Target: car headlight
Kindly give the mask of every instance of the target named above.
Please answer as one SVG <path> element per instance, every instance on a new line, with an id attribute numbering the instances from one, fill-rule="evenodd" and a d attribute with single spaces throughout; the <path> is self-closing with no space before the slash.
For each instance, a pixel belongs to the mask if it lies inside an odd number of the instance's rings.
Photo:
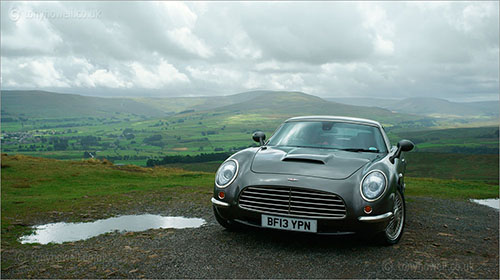
<path id="1" fill-rule="evenodd" d="M 379 198 L 384 192 L 386 188 L 387 183 L 387 179 L 384 173 L 378 170 L 374 170 L 365 175 L 361 183 L 361 194 L 363 198 L 367 201 L 373 201 Z"/>
<path id="2" fill-rule="evenodd" d="M 236 160 L 232 159 L 223 163 L 219 168 L 216 174 L 215 182 L 218 188 L 224 188 L 226 187 L 233 182 L 236 177 L 238 170 L 238 163 Z"/>

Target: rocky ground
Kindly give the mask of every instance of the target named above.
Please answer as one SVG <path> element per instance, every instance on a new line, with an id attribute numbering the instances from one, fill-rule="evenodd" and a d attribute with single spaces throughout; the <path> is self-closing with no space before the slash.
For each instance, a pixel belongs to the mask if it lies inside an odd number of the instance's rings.
<path id="1" fill-rule="evenodd" d="M 114 233 L 98 236 L 88 240 L 70 243 L 43 245 L 24 245 L 2 248 L 2 278 L 494 278 L 499 279 L 499 212 L 493 209 L 463 201 L 415 197 L 407 197 L 407 222 L 404 236 L 399 244 L 389 247 L 376 245 L 368 240 L 356 237 L 338 237 L 318 236 L 275 231 L 247 230 L 240 232 L 228 232 L 218 225 L 213 217 L 208 193 L 200 193 L 195 200 L 172 199 L 167 203 L 151 198 L 118 209 L 110 208 L 106 214 L 92 216 L 92 211 L 85 219 L 91 219 L 119 214 L 148 213 L 204 218 L 208 222 L 200 228 L 188 229 L 161 229 L 135 233 Z M 64 213 L 55 213 L 48 221 L 65 220 L 68 216 Z"/>

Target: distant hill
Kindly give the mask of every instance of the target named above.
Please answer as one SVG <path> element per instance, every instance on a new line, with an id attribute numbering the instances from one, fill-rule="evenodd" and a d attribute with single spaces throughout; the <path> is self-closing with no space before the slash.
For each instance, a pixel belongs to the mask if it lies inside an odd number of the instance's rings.
<path id="1" fill-rule="evenodd" d="M 238 103 L 250 100 L 270 91 L 252 91 L 224 96 L 214 96 L 192 97 L 180 97 L 158 98 L 134 98 L 135 101 L 149 105 L 166 112 L 173 113 L 177 113 L 188 110 L 193 110 L 197 111 L 213 109 L 219 107 Z"/>
<path id="2" fill-rule="evenodd" d="M 174 114 L 190 115 L 188 114 L 225 115 L 232 116 L 238 114 L 258 114 L 262 117 L 270 117 L 282 119 L 288 117 L 302 115 L 337 115 L 370 118 L 387 123 L 396 123 L 421 119 L 422 117 L 403 114 L 397 114 L 382 108 L 354 106 L 328 101 L 318 97 L 300 92 L 276 91 L 251 91 L 227 96 L 195 97 L 149 98 L 107 98 L 86 96 L 40 91 L 2 91 L 1 95 L 2 107 L 2 117 L 17 116 L 45 118 L 54 118 L 88 116 L 113 116 L 118 113 L 142 115 L 148 117 L 164 117 Z"/>
<path id="3" fill-rule="evenodd" d="M 337 98 L 325 98 L 325 100 L 345 104 L 359 106 L 375 107 L 386 108 L 388 107 L 388 104 L 391 104 L 398 101 L 399 100 L 393 99 L 371 98 L 346 97 L 344 98 L 341 97 Z"/>
<path id="4" fill-rule="evenodd" d="M 225 97 L 218 104 L 230 103 L 219 107 L 207 109 L 199 113 L 216 112 L 217 115 L 256 114 L 263 116 L 284 118 L 302 115 L 337 115 L 375 119 L 379 121 L 392 124 L 407 121 L 420 119 L 423 117 L 417 116 L 394 113 L 386 109 L 378 108 L 355 106 L 338 103 L 325 100 L 319 97 L 299 92 L 275 91 L 256 91 L 252 92 L 247 92 Z M 208 102 L 199 108 L 210 107 Z"/>
<path id="5" fill-rule="evenodd" d="M 255 91 L 225 96 L 193 97 L 145 98 L 119 98 L 115 97 L 109 98 L 50 92 L 34 90 L 33 91 L 11 90 L 6 90 L 1 92 L 1 102 L 2 116 L 17 116 L 49 118 L 93 116 L 109 116 L 119 113 L 143 115 L 149 117 L 162 117 L 186 111 L 202 111 L 246 101 L 266 93 L 266 91 Z"/>
<path id="6" fill-rule="evenodd" d="M 164 112 L 152 106 L 127 98 L 107 98 L 84 96 L 72 94 L 65 94 L 42 91 L 10 91 L 6 90 L 1 92 L 1 105 L 2 117 L 9 116 L 19 116 L 43 118 L 53 118 L 70 117 L 93 116 L 93 117 L 110 116 L 120 113 L 133 114 L 151 116 L 165 116 Z"/>
<path id="7" fill-rule="evenodd" d="M 461 103 L 448 101 L 443 99 L 433 98 L 408 98 L 393 104 L 392 105 L 395 111 L 412 113 L 416 114 L 438 116 L 455 116 L 460 117 L 465 116 L 469 117 L 478 116 L 484 116 L 491 117 L 499 115 L 499 101 L 481 102 L 473 102 Z"/>
<path id="8" fill-rule="evenodd" d="M 345 104 L 363 106 L 371 106 L 383 108 L 397 112 L 429 116 L 438 117 L 452 117 L 456 118 L 471 117 L 499 117 L 499 101 L 471 102 L 454 102 L 443 99 L 423 97 L 416 97 L 401 100 L 369 98 L 328 98 L 328 100 Z"/>

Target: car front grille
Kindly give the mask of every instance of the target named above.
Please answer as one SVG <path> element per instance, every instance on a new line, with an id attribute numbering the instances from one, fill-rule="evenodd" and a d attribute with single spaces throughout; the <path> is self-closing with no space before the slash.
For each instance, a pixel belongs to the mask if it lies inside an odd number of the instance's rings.
<path id="1" fill-rule="evenodd" d="M 346 215 L 346 209 L 343 200 L 337 195 L 330 193 L 313 190 L 303 189 L 292 187 L 262 186 L 249 186 L 242 191 L 239 198 L 239 207 L 243 209 L 262 213 L 275 214 L 298 217 L 332 219 L 343 219 Z"/>

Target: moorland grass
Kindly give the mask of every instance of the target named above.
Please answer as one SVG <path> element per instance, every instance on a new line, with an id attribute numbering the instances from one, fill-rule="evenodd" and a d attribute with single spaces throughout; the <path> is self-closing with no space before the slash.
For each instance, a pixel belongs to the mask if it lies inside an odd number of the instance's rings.
<path id="1" fill-rule="evenodd" d="M 149 192 L 164 192 L 174 188 L 177 192 L 189 191 L 191 186 L 203 190 L 207 193 L 211 191 L 214 177 L 212 173 L 187 171 L 176 168 L 144 168 L 130 165 L 126 166 L 116 166 L 107 161 L 92 160 L 70 161 L 65 161 L 19 155 L 10 156 L 2 155 L 1 184 L 1 217 L 2 245 L 13 244 L 15 237 L 28 229 L 22 225 L 26 222 L 30 223 L 41 217 L 49 217 L 52 212 L 58 212 L 75 213 L 69 218 L 77 220 L 82 217 L 77 214 L 85 212 L 89 209 L 97 209 L 101 211 L 113 206 L 131 202 Z"/>

